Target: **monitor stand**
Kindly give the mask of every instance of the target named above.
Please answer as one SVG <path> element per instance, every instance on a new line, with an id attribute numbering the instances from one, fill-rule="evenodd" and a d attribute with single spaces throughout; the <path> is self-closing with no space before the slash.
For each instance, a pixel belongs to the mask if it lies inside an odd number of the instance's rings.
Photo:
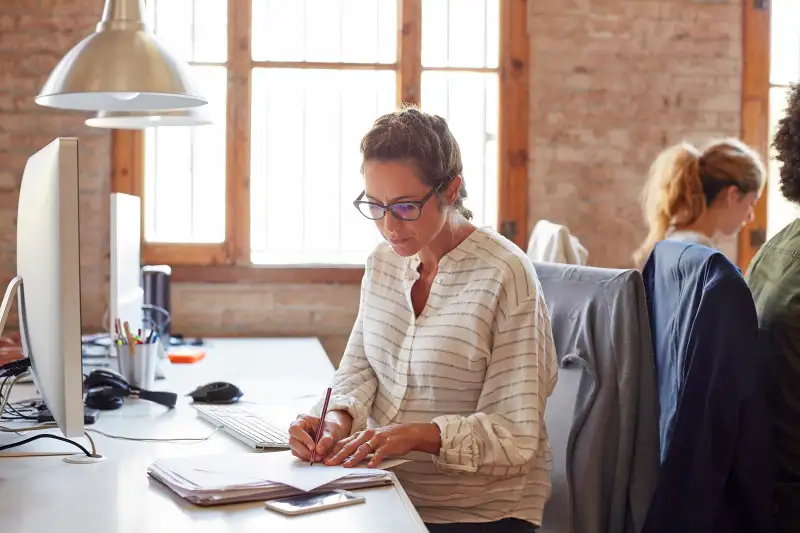
<path id="1" fill-rule="evenodd" d="M 13 302 L 19 289 L 22 285 L 22 276 L 15 276 L 10 282 L 7 288 L 0 307 L 0 335 L 1 337 Z M 64 457 L 64 462 L 75 464 L 94 464 L 102 461 L 106 458 L 101 455 L 97 454 L 90 456 L 82 454 L 77 454 Z"/>
<path id="2" fill-rule="evenodd" d="M 22 284 L 22 276 L 15 276 L 10 282 L 7 288 L 1 304 L 0 305 L 0 336 L 2 336 L 7 319 L 13 302 L 19 288 Z"/>

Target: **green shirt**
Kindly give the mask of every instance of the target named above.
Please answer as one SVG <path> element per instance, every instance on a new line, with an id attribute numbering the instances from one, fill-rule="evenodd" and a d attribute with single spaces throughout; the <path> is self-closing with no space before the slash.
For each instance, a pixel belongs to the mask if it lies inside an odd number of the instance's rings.
<path id="1" fill-rule="evenodd" d="M 800 219 L 797 219 L 763 245 L 753 260 L 747 272 L 747 280 L 752 292 L 758 313 L 761 354 L 766 360 L 768 373 L 767 398 L 773 425 L 773 444 L 778 471 L 779 486 L 777 495 L 780 521 L 787 525 L 781 530 L 788 531 L 788 522 L 792 522 L 792 531 L 800 531 L 800 413 Z"/>

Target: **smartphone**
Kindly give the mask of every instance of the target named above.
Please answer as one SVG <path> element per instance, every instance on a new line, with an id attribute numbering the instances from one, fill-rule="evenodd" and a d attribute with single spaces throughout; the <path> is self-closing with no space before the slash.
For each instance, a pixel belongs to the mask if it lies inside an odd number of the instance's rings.
<path id="1" fill-rule="evenodd" d="M 265 502 L 266 508 L 287 515 L 298 515 L 365 502 L 365 497 L 343 490 L 330 490 L 330 491 L 311 493 L 279 499 L 269 501 Z"/>

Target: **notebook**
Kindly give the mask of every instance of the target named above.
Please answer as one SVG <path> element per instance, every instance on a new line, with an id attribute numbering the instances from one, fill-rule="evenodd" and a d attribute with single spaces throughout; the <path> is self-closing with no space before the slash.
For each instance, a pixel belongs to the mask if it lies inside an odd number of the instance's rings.
<path id="1" fill-rule="evenodd" d="M 148 474 L 184 499 L 196 505 L 209 506 L 252 501 L 262 501 L 322 490 L 341 489 L 351 490 L 392 484 L 394 476 L 387 470 L 407 461 L 402 459 L 390 459 L 382 463 L 378 468 L 329 466 L 318 463 L 312 466 L 296 458 L 289 451 L 260 454 L 232 454 L 169 458 L 157 460 L 147 470 Z"/>

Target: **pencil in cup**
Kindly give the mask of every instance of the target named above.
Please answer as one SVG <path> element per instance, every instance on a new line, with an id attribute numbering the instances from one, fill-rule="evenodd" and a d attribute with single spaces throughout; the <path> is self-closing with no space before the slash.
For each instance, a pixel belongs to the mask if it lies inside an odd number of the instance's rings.
<path id="1" fill-rule="evenodd" d="M 134 357 L 134 347 L 135 343 L 134 338 L 130 331 L 129 323 L 126 320 L 123 324 L 125 339 L 126 339 L 129 352 L 130 356 Z"/>
<path id="2" fill-rule="evenodd" d="M 159 338 L 159 334 L 155 329 L 147 330 L 138 329 L 137 335 L 132 335 L 130 331 L 130 327 L 128 323 L 121 324 L 120 319 L 115 319 L 115 336 L 112 344 L 122 346 L 131 346 L 141 344 L 146 344 L 155 343 Z M 133 355 L 133 350 L 129 348 L 130 355 Z"/>
<path id="3" fill-rule="evenodd" d="M 117 351 L 117 360 L 119 372 L 131 386 L 151 391 L 154 387 L 159 345 L 153 342 L 151 343 L 141 343 L 129 345 L 124 345 L 114 344 Z M 129 349 L 134 353 L 131 357 L 129 354 Z"/>
<path id="4" fill-rule="evenodd" d="M 316 445 L 321 437 L 323 431 L 324 423 L 327 412 L 329 402 L 332 391 L 333 390 L 329 387 L 326 392 L 326 396 L 323 405 L 318 425 L 315 434 L 314 443 L 315 447 L 311 454 L 310 465 L 314 464 L 316 457 Z"/>

